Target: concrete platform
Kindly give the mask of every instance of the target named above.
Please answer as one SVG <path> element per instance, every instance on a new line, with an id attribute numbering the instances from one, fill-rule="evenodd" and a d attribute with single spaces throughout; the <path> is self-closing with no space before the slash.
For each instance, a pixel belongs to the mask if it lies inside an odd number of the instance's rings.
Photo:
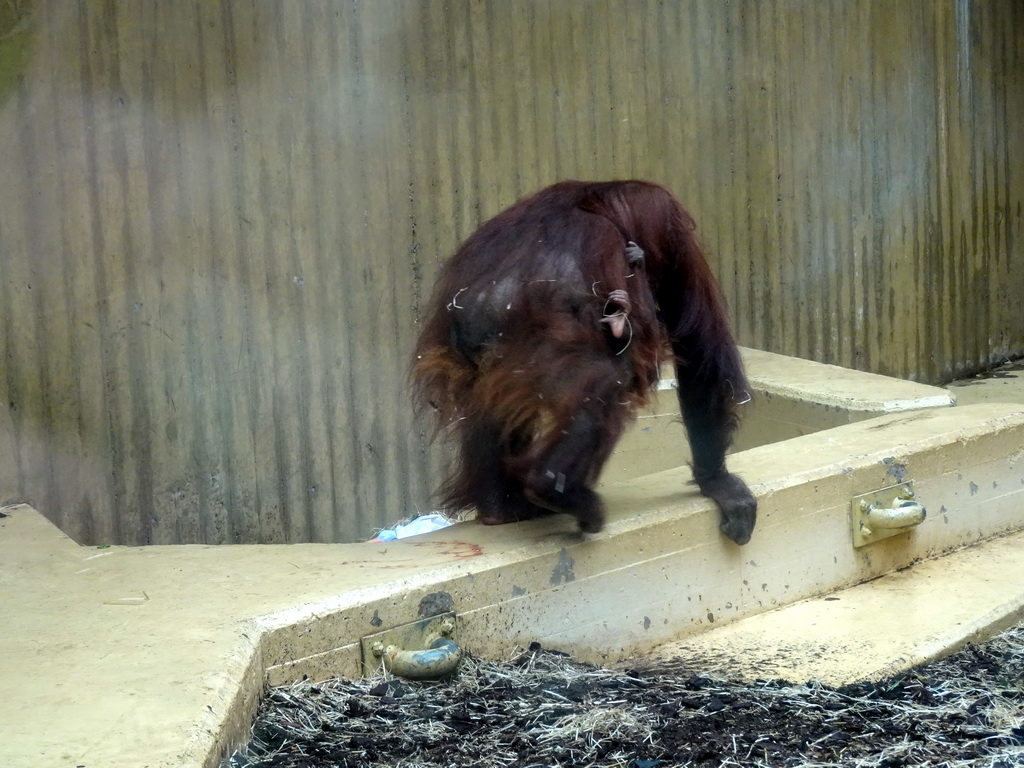
<path id="1" fill-rule="evenodd" d="M 1024 403 L 1024 358 L 1011 360 L 992 370 L 972 377 L 952 382 L 946 389 L 956 398 L 957 404 L 962 405 L 996 402 L 1009 402 Z"/>
<path id="2" fill-rule="evenodd" d="M 675 469 L 605 488 L 611 522 L 603 534 L 583 539 L 564 516 L 499 528 L 465 524 L 412 540 L 380 544 L 207 547 L 79 547 L 28 507 L 6 508 L 0 521 L 0 609 L 7 625 L 0 638 L 0 761 L 6 766 L 161 766 L 211 766 L 243 736 L 264 680 L 360 673 L 359 638 L 450 607 L 459 613 L 459 641 L 473 653 L 497 658 L 534 639 L 596 661 L 613 661 L 650 650 L 668 641 L 869 580 L 932 557 L 1024 527 L 1024 406 L 991 404 L 889 415 L 737 453 L 732 460 L 760 498 L 761 518 L 753 543 L 740 549 L 717 534 L 715 508 L 687 486 L 688 470 Z M 852 549 L 847 517 L 851 497 L 901 479 L 914 481 L 919 498 L 934 512 L 920 528 L 862 550 Z"/>

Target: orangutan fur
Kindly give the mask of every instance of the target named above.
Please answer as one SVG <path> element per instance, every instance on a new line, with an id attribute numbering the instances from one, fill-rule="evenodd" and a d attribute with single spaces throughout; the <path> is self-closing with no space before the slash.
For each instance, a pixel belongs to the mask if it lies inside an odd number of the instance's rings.
<path id="1" fill-rule="evenodd" d="M 664 187 L 641 181 L 588 182 L 565 181 L 524 198 L 482 225 L 466 240 L 441 271 L 417 345 L 412 375 L 418 405 L 435 410 L 439 429 L 448 428 L 457 444 L 457 459 L 441 491 L 442 506 L 452 509 L 476 508 L 483 523 L 510 523 L 552 511 L 574 514 L 584 532 L 600 531 L 604 523 L 604 506 L 592 486 L 627 423 L 658 384 L 660 361 L 672 357 L 676 368 L 679 400 L 692 449 L 694 478 L 702 492 L 720 505 L 722 532 L 739 544 L 748 542 L 756 520 L 756 502 L 743 482 L 726 470 L 725 455 L 736 425 L 736 400 L 749 397 L 740 357 L 728 324 L 720 291 L 695 237 L 692 217 Z"/>

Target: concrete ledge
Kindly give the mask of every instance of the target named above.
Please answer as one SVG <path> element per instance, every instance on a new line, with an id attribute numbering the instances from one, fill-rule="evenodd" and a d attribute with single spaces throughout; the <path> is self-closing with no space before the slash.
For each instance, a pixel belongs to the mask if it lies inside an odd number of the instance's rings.
<path id="1" fill-rule="evenodd" d="M 562 515 L 498 529 L 468 523 L 409 541 L 380 544 L 210 547 L 86 548 L 76 546 L 28 508 L 16 508 L 0 521 L 0 608 L 11 624 L 0 640 L 0 714 L 9 735 L 0 744 L 4 765 L 211 766 L 243 736 L 265 674 L 280 682 L 300 675 L 359 674 L 358 639 L 367 634 L 406 623 L 445 604 L 460 613 L 460 642 L 473 653 L 497 658 L 534 639 L 599 662 L 621 659 L 673 639 L 876 577 L 911 563 L 1024 527 L 1024 406 L 988 405 L 887 416 L 735 454 L 733 462 L 761 499 L 761 518 L 753 543 L 740 549 L 717 534 L 717 510 L 688 486 L 689 471 L 676 469 L 606 489 L 611 519 L 606 533 L 584 539 Z M 890 485 L 910 479 L 931 516 L 913 531 L 857 551 L 851 548 L 848 515 L 851 496 Z"/>
<path id="2" fill-rule="evenodd" d="M 883 414 L 926 408 L 947 407 L 955 404 L 955 399 L 946 389 L 880 375 L 752 349 L 744 348 L 742 352 L 751 385 L 760 392 L 797 401 L 812 402 L 834 410 L 849 412 L 851 422 Z"/>
<path id="3" fill-rule="evenodd" d="M 734 440 L 733 453 L 887 414 L 934 408 L 947 408 L 956 404 L 956 398 L 946 389 L 747 348 L 740 348 L 751 387 L 751 402 L 743 407 L 742 420 Z M 602 475 L 603 482 L 611 483 L 646 475 L 687 463 L 690 455 L 674 389 L 674 373 L 670 366 L 664 366 L 662 388 L 648 410 L 642 413 L 624 435 Z"/>

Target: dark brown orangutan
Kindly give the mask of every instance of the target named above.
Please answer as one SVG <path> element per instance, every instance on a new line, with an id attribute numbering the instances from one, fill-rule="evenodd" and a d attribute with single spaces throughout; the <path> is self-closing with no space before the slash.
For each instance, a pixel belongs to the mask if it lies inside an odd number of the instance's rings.
<path id="1" fill-rule="evenodd" d="M 565 181 L 523 199 L 476 229 L 442 270 L 417 347 L 412 374 L 419 405 L 435 408 L 440 427 L 450 427 L 459 445 L 456 466 L 441 490 L 444 508 L 478 510 L 480 521 L 492 525 L 522 520 L 550 511 L 573 514 L 584 532 L 600 531 L 605 518 L 602 500 L 591 488 L 629 419 L 647 401 L 659 378 L 659 362 L 667 353 L 674 356 L 679 399 L 692 450 L 695 483 L 721 510 L 720 530 L 739 545 L 748 542 L 754 527 L 757 503 L 742 480 L 726 470 L 725 453 L 737 422 L 736 402 L 748 398 L 746 380 L 716 282 L 695 238 L 693 219 L 664 187 L 641 181 L 589 182 Z"/>

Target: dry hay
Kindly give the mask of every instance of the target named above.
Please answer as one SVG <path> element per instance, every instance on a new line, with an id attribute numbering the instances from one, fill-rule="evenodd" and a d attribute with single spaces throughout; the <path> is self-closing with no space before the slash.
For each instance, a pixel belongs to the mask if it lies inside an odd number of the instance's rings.
<path id="1" fill-rule="evenodd" d="M 988 642 L 883 681 L 833 688 L 814 683 L 797 685 L 771 680 L 748 685 L 694 675 L 694 669 L 665 668 L 618 671 L 580 663 L 562 654 L 534 647 L 509 663 L 466 658 L 452 680 L 434 683 L 378 678 L 295 684 L 270 690 L 254 724 L 251 743 L 223 764 L 225 768 L 417 768 L 463 766 L 666 768 L 674 766 L 805 766 L 987 768 L 1024 767 L 1024 624 Z"/>

